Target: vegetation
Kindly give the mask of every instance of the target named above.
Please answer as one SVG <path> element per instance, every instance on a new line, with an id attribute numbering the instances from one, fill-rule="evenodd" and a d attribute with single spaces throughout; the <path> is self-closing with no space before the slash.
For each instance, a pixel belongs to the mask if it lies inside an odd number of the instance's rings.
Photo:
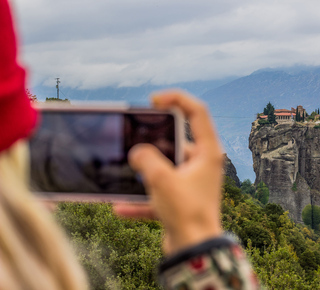
<path id="1" fill-rule="evenodd" d="M 288 216 L 288 212 L 284 212 L 280 205 L 272 204 L 268 204 L 264 207 L 260 206 L 260 203 L 247 194 L 243 195 L 230 179 L 226 179 L 224 198 L 222 204 L 222 219 L 225 230 L 231 231 L 241 239 L 253 265 L 254 269 L 260 280 L 268 289 L 320 289 L 320 235 L 313 230 L 306 226 L 294 224 Z"/>
<path id="2" fill-rule="evenodd" d="M 250 180 L 251 179 L 245 179 L 241 184 L 241 190 L 242 194 L 248 194 L 253 197 L 255 197 L 255 193 L 256 191 L 254 185 Z"/>
<path id="3" fill-rule="evenodd" d="M 262 205 L 266 205 L 268 203 L 269 197 L 269 190 L 265 183 L 261 181 L 257 186 L 255 189 L 254 183 L 253 185 L 250 180 L 251 179 L 245 179 L 241 184 L 241 190 L 242 194 L 248 194 L 252 197 L 256 199 L 261 202 Z"/>
<path id="4" fill-rule="evenodd" d="M 260 119 L 259 121 L 258 119 L 258 124 L 261 125 L 265 125 L 270 124 L 268 120 L 264 119 Z"/>
<path id="5" fill-rule="evenodd" d="M 26 89 L 26 93 L 31 103 L 35 103 L 34 102 L 36 103 L 38 101 L 36 95 L 34 95 L 29 91 L 31 90 Z"/>
<path id="6" fill-rule="evenodd" d="M 223 188 L 222 212 L 221 217 L 224 229 L 235 234 L 240 238 L 258 277 L 268 289 L 320 289 L 320 240 L 319 231 L 315 231 L 307 226 L 295 225 L 281 207 L 275 204 L 268 204 L 264 205 L 253 197 L 252 183 L 248 180 L 243 181 L 240 190 L 230 178 L 226 178 Z M 56 217 L 60 224 L 67 230 L 76 249 L 79 259 L 87 271 L 91 281 L 92 289 L 160 289 L 156 282 L 154 274 L 155 268 L 162 256 L 161 250 L 162 226 L 158 221 L 137 221 L 120 219 L 112 214 L 112 208 L 109 204 L 61 203 L 56 212 Z M 261 184 L 260 189 L 265 189 L 265 185 Z"/>
<path id="7" fill-rule="evenodd" d="M 33 94 L 29 91 L 31 90 L 26 89 L 26 93 L 31 103 L 37 103 L 38 101 L 37 97 L 35 97 L 37 96 Z M 57 98 L 51 97 L 53 98 L 46 98 L 46 102 L 54 101 L 70 103 L 71 102 L 67 99 L 63 99 Z"/>
<path id="8" fill-rule="evenodd" d="M 256 114 L 257 118 L 258 118 L 264 114 L 262 113 L 258 113 Z"/>
<path id="9" fill-rule="evenodd" d="M 51 97 L 53 98 L 46 98 L 46 102 L 55 101 L 61 102 L 65 102 L 69 103 L 71 102 L 67 99 L 63 99 L 57 98 Z"/>
<path id="10" fill-rule="evenodd" d="M 274 110 L 275 110 L 273 105 L 269 102 L 265 108 L 264 109 L 264 115 L 267 115 L 268 117 L 268 124 L 272 124 L 277 123 L 276 120 L 275 113 L 274 115 Z"/>
<path id="11" fill-rule="evenodd" d="M 310 121 L 314 121 L 315 119 L 315 117 L 318 113 L 316 109 L 315 111 L 314 111 L 308 116 L 307 120 Z"/>
<path id="12" fill-rule="evenodd" d="M 261 126 L 272 124 L 277 124 L 276 119 L 276 117 L 274 113 L 275 110 L 273 105 L 269 102 L 265 108 L 264 109 L 263 114 L 266 115 L 267 115 L 267 119 L 259 119 L 258 122 L 259 126 L 258 127 L 259 130 Z M 258 114 L 257 117 L 258 117 L 262 114 Z"/>
<path id="13" fill-rule="evenodd" d="M 270 124 L 277 124 L 276 119 L 274 112 L 275 110 L 273 105 L 269 102 L 265 108 L 264 109 L 263 114 L 262 113 L 258 113 L 257 115 L 258 123 L 260 125 L 259 129 L 262 126 Z M 313 111 L 309 116 L 307 112 L 304 111 L 301 115 L 301 111 L 300 113 L 297 106 L 296 110 L 296 114 L 295 118 L 296 122 L 312 121 L 316 121 L 316 120 L 320 119 L 318 115 L 319 115 L 319 108 Z M 262 115 L 268 115 L 267 119 L 259 119 L 260 115 L 261 117 Z"/>
<path id="14" fill-rule="evenodd" d="M 99 203 L 60 203 L 56 213 L 56 217 L 59 222 L 66 230 L 70 236 L 75 247 L 80 261 L 86 270 L 90 279 L 92 289 L 161 289 L 157 285 L 154 273 L 155 268 L 162 256 L 161 249 L 162 228 L 159 222 L 155 221 L 147 221 L 145 222 L 118 218 L 113 214 L 111 205 Z"/>
<path id="15" fill-rule="evenodd" d="M 262 204 L 266 205 L 268 203 L 269 197 L 269 190 L 265 183 L 262 181 L 257 185 L 257 189 L 255 194 L 255 198 L 259 200 Z"/>
<path id="16" fill-rule="evenodd" d="M 302 212 L 302 216 L 303 222 L 307 225 L 308 225 L 313 229 L 315 229 L 320 230 L 319 225 L 320 227 L 320 206 L 310 204 L 306 206 L 305 207 Z"/>
<path id="17" fill-rule="evenodd" d="M 296 182 L 294 182 L 292 188 L 293 191 L 297 191 L 297 186 Z"/>
<path id="18" fill-rule="evenodd" d="M 296 117 L 295 118 L 297 122 L 301 121 L 301 116 L 299 112 L 298 107 L 296 109 Z"/>
<path id="19" fill-rule="evenodd" d="M 319 108 L 314 110 L 310 115 L 306 112 L 303 112 L 303 113 L 301 116 L 298 112 L 298 108 L 297 106 L 296 112 L 296 116 L 295 118 L 297 122 L 304 122 L 305 120 L 309 122 L 311 122 L 315 121 L 319 119 Z"/>

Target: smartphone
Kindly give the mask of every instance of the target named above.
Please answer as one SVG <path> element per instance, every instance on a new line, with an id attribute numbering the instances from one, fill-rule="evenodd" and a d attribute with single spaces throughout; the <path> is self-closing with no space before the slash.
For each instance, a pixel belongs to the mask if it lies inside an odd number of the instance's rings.
<path id="1" fill-rule="evenodd" d="M 128 163 L 128 153 L 131 147 L 139 143 L 149 143 L 154 145 L 169 159 L 175 164 L 179 164 L 183 160 L 182 145 L 184 137 L 184 122 L 181 114 L 178 110 L 162 111 L 149 108 L 132 108 L 124 106 L 106 105 L 76 105 L 62 106 L 57 104 L 37 106 L 41 116 L 41 122 L 29 142 L 31 167 L 30 174 L 30 185 L 32 191 L 40 193 L 40 197 L 60 201 L 112 201 L 116 200 L 135 201 L 139 202 L 148 200 L 141 177 L 131 169 Z"/>

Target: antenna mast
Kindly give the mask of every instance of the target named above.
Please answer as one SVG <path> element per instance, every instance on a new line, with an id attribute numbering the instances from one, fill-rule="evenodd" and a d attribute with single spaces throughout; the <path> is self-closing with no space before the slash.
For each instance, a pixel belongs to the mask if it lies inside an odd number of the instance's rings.
<path id="1" fill-rule="evenodd" d="M 59 99 L 59 90 L 60 78 L 55 78 L 57 82 L 56 86 L 57 92 L 57 99 Z"/>

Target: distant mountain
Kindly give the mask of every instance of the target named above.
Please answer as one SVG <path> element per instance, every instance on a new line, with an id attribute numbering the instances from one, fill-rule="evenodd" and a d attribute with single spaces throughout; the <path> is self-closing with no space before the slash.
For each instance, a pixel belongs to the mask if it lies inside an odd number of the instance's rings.
<path id="1" fill-rule="evenodd" d="M 257 112 L 262 112 L 265 106 L 269 101 L 277 108 L 290 108 L 299 105 L 303 105 L 310 114 L 315 109 L 320 107 L 320 67 L 303 67 L 303 71 L 296 68 L 288 69 L 292 73 L 272 69 L 260 70 L 255 72 L 250 75 L 235 80 L 224 85 L 206 92 L 200 97 L 209 104 L 210 110 L 215 118 L 217 124 L 218 130 L 222 137 L 228 155 L 238 170 L 238 174 L 241 180 L 248 177 L 253 180 L 254 176 L 252 173 L 252 160 L 251 153 L 248 149 L 248 137 L 250 133 L 251 123 L 255 118 Z"/>
<path id="2" fill-rule="evenodd" d="M 133 105 L 147 104 L 150 93 L 160 90 L 170 88 L 180 88 L 188 91 L 192 94 L 199 97 L 204 93 L 227 83 L 237 78 L 235 77 L 228 77 L 220 80 L 198 81 L 170 84 L 171 85 L 157 85 L 147 84 L 137 87 L 107 87 L 96 89 L 82 89 L 63 87 L 63 79 L 60 88 L 60 98 L 67 98 L 71 100 L 101 100 L 126 101 Z M 56 97 L 57 92 L 53 81 L 53 87 L 39 86 L 32 88 L 32 93 L 37 95 L 39 100 L 44 100 L 47 98 Z"/>
<path id="3" fill-rule="evenodd" d="M 92 90 L 82 90 L 63 87 L 63 79 L 61 85 L 61 97 L 73 100 L 113 100 L 126 101 L 133 105 L 147 105 L 149 94 L 154 91 L 171 87 L 178 87 L 187 90 L 207 102 L 216 124 L 227 154 L 237 169 L 240 180 L 249 178 L 253 181 L 255 177 L 252 167 L 252 157 L 248 145 L 248 139 L 250 132 L 251 124 L 255 119 L 256 113 L 261 112 L 269 100 L 277 108 L 285 108 L 289 109 L 298 105 L 303 105 L 309 113 L 320 106 L 320 67 L 294 66 L 295 67 L 272 69 L 261 69 L 247 76 L 239 78 L 232 77 L 220 80 L 204 81 L 198 81 L 159 86 L 148 84 L 137 87 L 109 87 Z M 42 101 L 47 97 L 56 97 L 55 86 L 51 88 L 40 86 L 35 88 L 31 91 Z"/>
<path id="4" fill-rule="evenodd" d="M 262 111 L 265 102 L 271 101 L 277 108 L 295 106 L 302 104 L 307 110 L 314 109 L 314 105 L 319 106 L 320 96 L 320 68 L 311 72 L 303 71 L 298 74 L 293 75 L 280 71 L 266 71 L 256 72 L 248 76 L 237 79 L 229 83 L 204 93 L 201 97 L 206 100 L 212 101 L 212 98 L 219 98 L 225 101 L 219 102 L 219 106 L 214 109 L 218 112 L 223 109 L 223 113 L 226 106 L 225 102 L 230 101 L 233 103 L 233 107 L 237 114 L 245 113 L 247 116 L 249 108 L 251 113 Z M 239 105 L 236 109 L 235 102 Z"/>

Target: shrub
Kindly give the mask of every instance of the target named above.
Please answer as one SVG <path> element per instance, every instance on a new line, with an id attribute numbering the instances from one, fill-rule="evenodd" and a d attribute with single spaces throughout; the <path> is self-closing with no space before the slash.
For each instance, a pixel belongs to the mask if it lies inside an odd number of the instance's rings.
<path id="1" fill-rule="evenodd" d="M 294 182 L 292 188 L 293 191 L 297 191 L 297 186 L 296 182 Z"/>
<path id="2" fill-rule="evenodd" d="M 270 124 L 268 120 L 264 119 L 259 119 L 258 121 L 259 125 L 263 125 Z"/>
<path id="3" fill-rule="evenodd" d="M 55 101 L 62 102 L 70 103 L 71 102 L 67 99 L 53 98 L 55 97 L 49 98 L 47 96 L 46 101 L 47 102 Z"/>
<path id="4" fill-rule="evenodd" d="M 57 211 L 55 215 L 58 221 L 66 230 L 69 235 L 70 235 L 80 261 L 86 270 L 88 274 L 92 289 L 160 289 L 156 282 L 154 275 L 155 268 L 162 256 L 161 248 L 162 228 L 161 223 L 154 221 L 138 221 L 125 219 L 121 219 L 112 213 L 112 208 L 110 205 L 101 203 L 60 203 Z"/>

